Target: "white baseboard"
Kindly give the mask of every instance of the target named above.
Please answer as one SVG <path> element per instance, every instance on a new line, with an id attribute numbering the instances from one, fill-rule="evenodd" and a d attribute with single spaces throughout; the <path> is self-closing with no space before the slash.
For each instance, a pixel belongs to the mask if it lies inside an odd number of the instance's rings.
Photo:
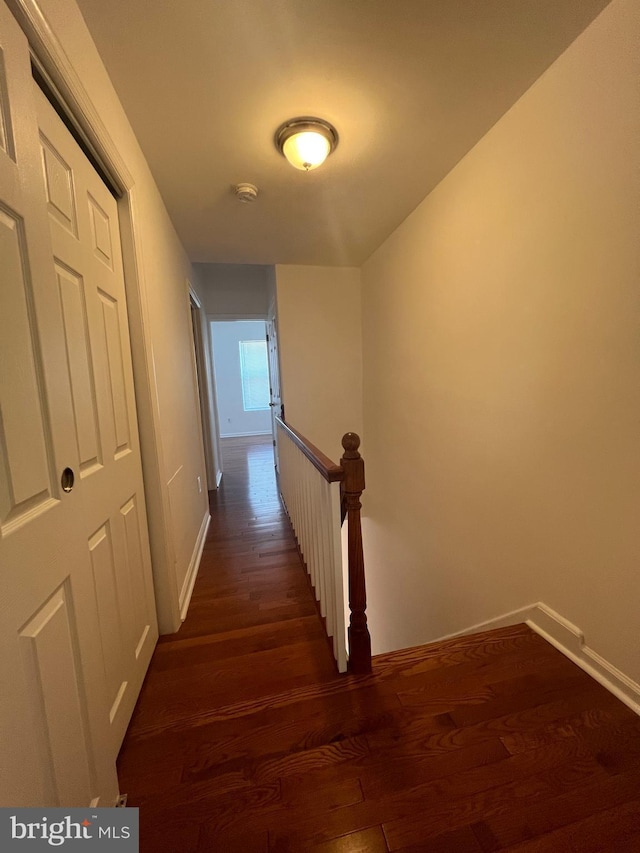
<path id="1" fill-rule="evenodd" d="M 528 625 L 612 693 L 636 713 L 640 715 L 640 685 L 588 646 L 582 631 L 541 601 L 532 607 L 531 616 L 526 620 Z"/>
<path id="2" fill-rule="evenodd" d="M 211 519 L 208 510 L 203 519 L 196 541 L 189 567 L 184 580 L 179 599 L 180 616 L 181 622 L 185 621 L 187 614 L 199 568 L 205 541 Z"/>
<path id="3" fill-rule="evenodd" d="M 246 432 L 222 433 L 220 435 L 220 439 L 239 437 L 246 437 L 268 435 L 272 435 L 272 430 L 270 428 L 269 430 Z"/>
<path id="4" fill-rule="evenodd" d="M 543 602 L 538 602 L 441 638 L 440 640 L 477 633 L 521 623 L 525 623 L 597 681 L 636 713 L 640 715 L 640 685 L 629 677 L 587 645 L 582 631 Z"/>
<path id="5" fill-rule="evenodd" d="M 436 643 L 459 637 L 473 634 L 527 622 L 530 617 L 531 610 L 536 605 L 531 605 L 508 613 L 487 621 L 473 625 L 464 630 L 451 633 L 440 637 L 430 642 Z"/>

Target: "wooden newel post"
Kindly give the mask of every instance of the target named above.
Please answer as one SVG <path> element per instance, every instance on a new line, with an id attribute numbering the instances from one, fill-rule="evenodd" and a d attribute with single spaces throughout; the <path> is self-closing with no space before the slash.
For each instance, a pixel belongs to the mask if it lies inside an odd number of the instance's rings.
<path id="1" fill-rule="evenodd" d="M 356 433 L 346 433 L 342 439 L 344 453 L 341 459 L 341 465 L 344 471 L 343 494 L 345 503 L 348 528 L 348 555 L 350 624 L 348 629 L 349 649 L 349 667 L 351 672 L 358 674 L 371 673 L 371 643 L 366 614 L 366 591 L 360 510 L 361 506 L 360 497 L 365 487 L 364 462 L 358 451 L 360 439 Z"/>

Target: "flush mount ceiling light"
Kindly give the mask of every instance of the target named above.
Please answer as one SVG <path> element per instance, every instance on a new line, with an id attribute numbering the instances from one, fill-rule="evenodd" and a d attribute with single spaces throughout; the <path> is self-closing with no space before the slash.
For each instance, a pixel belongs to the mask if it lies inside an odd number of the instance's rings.
<path id="1" fill-rule="evenodd" d="M 275 143 L 277 148 L 285 157 L 291 165 L 300 170 L 309 171 L 314 169 L 321 165 L 338 144 L 338 134 L 334 127 L 324 120 L 310 117 L 299 117 L 285 122 L 277 130 L 275 136 Z"/>

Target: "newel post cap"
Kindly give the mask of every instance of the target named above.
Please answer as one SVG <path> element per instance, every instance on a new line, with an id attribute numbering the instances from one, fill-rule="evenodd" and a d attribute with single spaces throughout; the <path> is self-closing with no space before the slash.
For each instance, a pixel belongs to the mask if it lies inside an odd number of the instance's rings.
<path id="1" fill-rule="evenodd" d="M 360 437 L 355 433 L 350 432 L 345 434 L 342 439 L 342 444 L 344 451 L 341 461 L 345 473 L 344 478 L 344 493 L 361 494 L 365 487 L 364 470 L 364 462 L 358 450 L 360 443 Z"/>
<path id="2" fill-rule="evenodd" d="M 352 459 L 359 458 L 360 455 L 358 451 L 361 441 L 359 436 L 356 433 L 350 432 L 344 435 L 342 439 L 342 446 L 345 452 L 343 457 Z"/>

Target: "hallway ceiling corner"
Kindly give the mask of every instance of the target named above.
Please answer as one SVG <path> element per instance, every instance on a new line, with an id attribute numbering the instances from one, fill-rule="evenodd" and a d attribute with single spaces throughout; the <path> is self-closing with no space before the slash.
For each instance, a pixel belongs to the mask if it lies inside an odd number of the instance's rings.
<path id="1" fill-rule="evenodd" d="M 319 0 L 241 0 L 162 2 L 153 4 L 137 0 L 78 0 L 79 6 L 137 136 L 181 240 L 193 261 L 222 263 L 360 265 L 588 25 L 611 0 L 482 0 Z M 321 116 L 337 128 L 341 144 L 321 168 L 308 173 L 293 170 L 273 145 L 278 125 L 295 115 Z M 233 189 L 242 180 L 260 187 L 260 205 L 237 204 Z"/>

